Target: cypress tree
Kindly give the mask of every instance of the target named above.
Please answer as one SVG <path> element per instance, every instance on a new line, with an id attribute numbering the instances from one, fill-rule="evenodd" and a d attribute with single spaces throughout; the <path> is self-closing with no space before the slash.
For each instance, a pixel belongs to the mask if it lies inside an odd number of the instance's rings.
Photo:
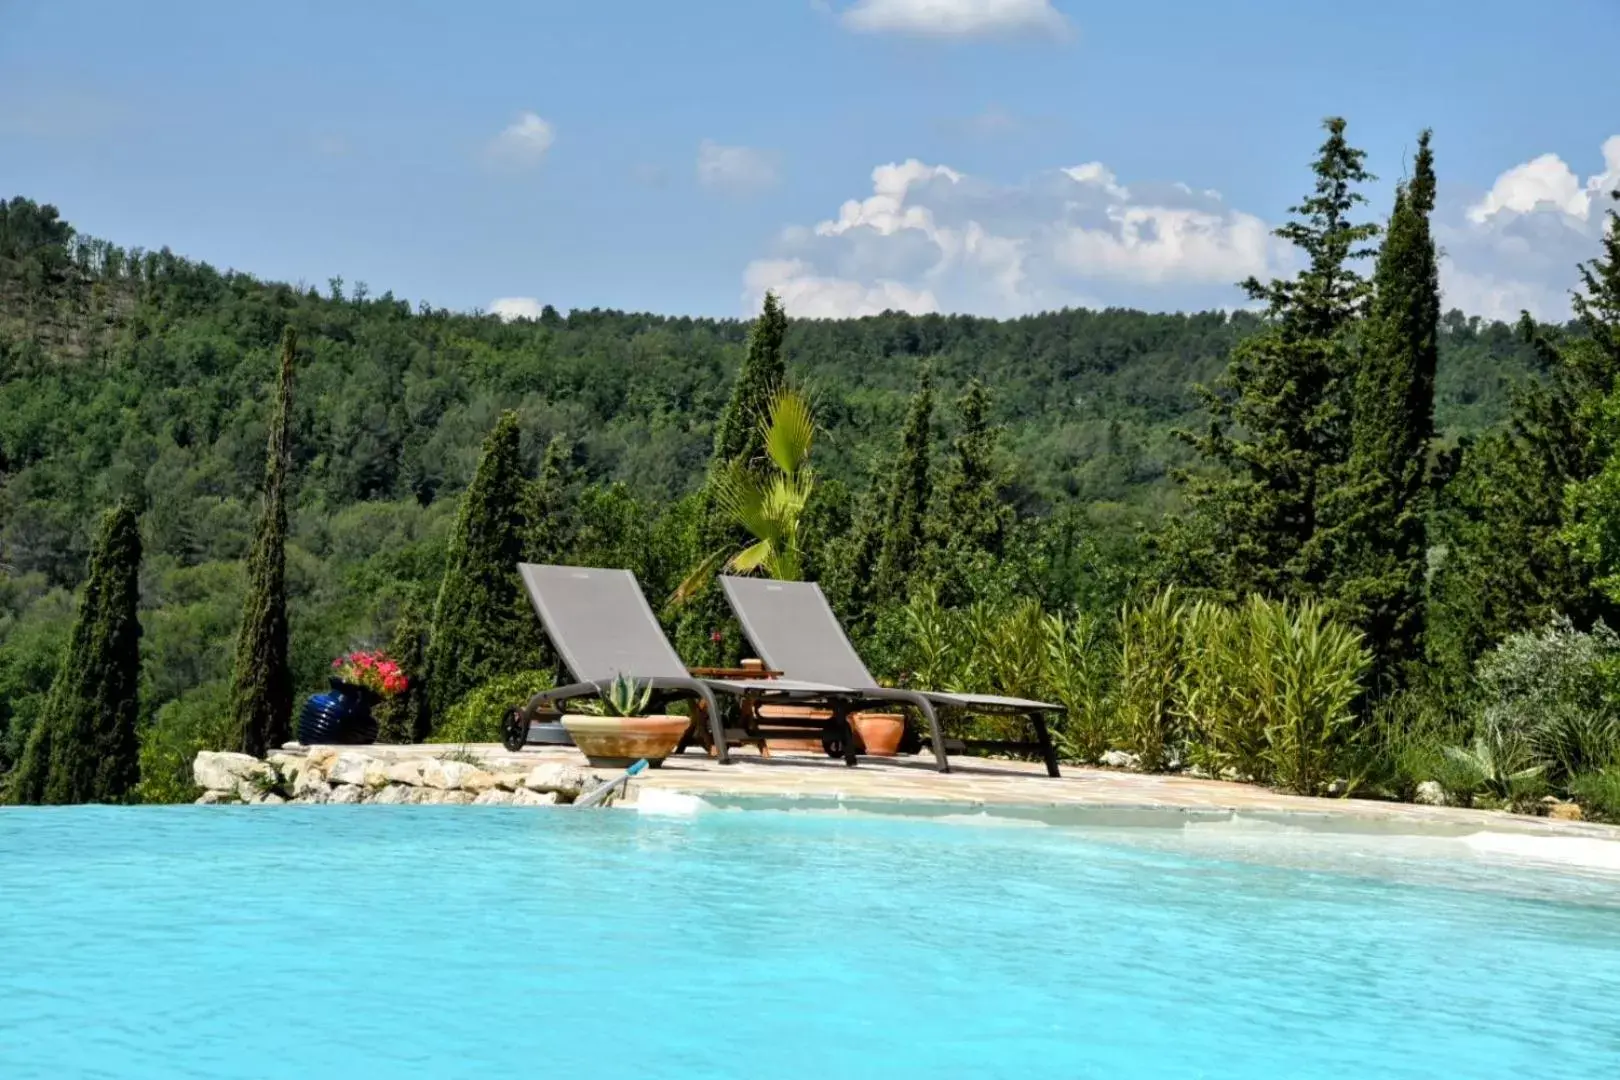
<path id="1" fill-rule="evenodd" d="M 399 665 L 408 680 L 406 690 L 381 703 L 376 710 L 379 728 L 377 742 L 382 743 L 405 744 L 423 741 L 428 735 L 427 695 L 424 675 L 426 628 L 421 604 L 414 595 L 403 607 L 390 639 L 388 653 Z"/>
<path id="2" fill-rule="evenodd" d="M 540 630 L 521 586 L 518 571 L 529 529 L 525 508 L 530 495 L 522 469 L 519 422 L 515 412 L 505 412 L 485 440 L 475 476 L 464 494 L 448 550 L 447 565 L 435 607 L 425 666 L 431 723 L 437 723 L 465 694 L 491 678 L 537 665 Z"/>
<path id="3" fill-rule="evenodd" d="M 293 692 L 288 656 L 288 621 L 285 566 L 285 541 L 287 529 L 286 495 L 291 462 L 292 397 L 297 339 L 294 329 L 287 327 L 282 336 L 278 388 L 269 430 L 263 506 L 259 527 L 248 560 L 248 591 L 237 644 L 233 682 L 233 721 L 238 749 L 258 757 L 281 746 L 290 737 Z"/>
<path id="4" fill-rule="evenodd" d="M 89 563 L 88 579 L 68 646 L 41 717 L 29 737 L 11 781 L 9 800 L 24 804 L 62 804 L 127 801 L 139 778 L 137 733 L 140 627 L 137 616 L 141 546 L 135 511 L 126 503 L 105 515 Z"/>
<path id="5" fill-rule="evenodd" d="M 573 548 L 575 527 L 574 518 L 575 470 L 573 464 L 573 445 L 564 435 L 558 434 L 548 442 L 538 478 L 530 487 L 531 497 L 528 512 L 529 536 L 527 544 L 528 561 L 544 564 L 559 563 Z"/>
<path id="6" fill-rule="evenodd" d="M 990 572 L 1005 552 L 1013 514 L 1002 498 L 1002 477 L 996 458 L 998 431 L 988 422 L 989 393 L 975 378 L 955 404 L 962 429 L 952 442 L 954 450 L 943 487 L 942 513 L 934 525 L 934 543 L 937 550 L 939 601 L 949 607 L 968 604 L 977 593 L 977 582 Z"/>
<path id="7" fill-rule="evenodd" d="M 786 376 L 782 349 L 788 320 L 775 295 L 767 291 L 761 313 L 751 327 L 747 351 L 729 399 L 719 419 L 704 485 L 699 497 L 692 547 L 695 561 L 705 559 L 719 551 L 733 552 L 752 542 L 747 532 L 731 518 L 718 498 L 717 482 L 735 462 L 758 471 L 767 459 L 760 428 L 773 395 Z M 680 653 L 690 664 L 709 665 L 737 660 L 742 645 L 734 621 L 717 583 L 708 582 L 681 607 L 675 636 Z"/>
<path id="8" fill-rule="evenodd" d="M 1425 505 L 1427 451 L 1434 434 L 1434 396 L 1440 313 L 1438 259 L 1428 223 L 1436 191 L 1429 131 L 1422 132 L 1412 180 L 1400 186 L 1373 277 L 1374 294 L 1360 344 L 1351 408 L 1351 448 L 1343 485 L 1324 504 L 1331 526 L 1324 530 L 1322 547 L 1329 565 L 1333 601 L 1343 617 L 1363 631 L 1374 654 L 1373 685 L 1392 688 L 1405 682 L 1405 666 L 1418 658 L 1423 622 L 1427 543 Z"/>
<path id="9" fill-rule="evenodd" d="M 932 492 L 930 469 L 930 444 L 933 405 L 932 377 L 925 366 L 907 414 L 900 451 L 896 460 L 883 518 L 880 549 L 875 572 L 874 598 L 881 603 L 904 599 L 913 575 L 923 567 L 927 549 L 928 514 Z"/>
<path id="10" fill-rule="evenodd" d="M 1355 187 L 1371 178 L 1363 166 L 1364 152 L 1347 144 L 1343 119 L 1326 120 L 1328 134 L 1313 164 L 1315 191 L 1291 211 L 1296 218 L 1275 231 L 1304 251 L 1309 263 L 1294 279 L 1262 283 L 1252 277 L 1242 284 L 1250 297 L 1267 305 L 1267 326 L 1235 347 L 1226 372 L 1213 390 L 1200 388 L 1212 420 L 1206 433 L 1186 436 L 1210 470 L 1200 474 L 1181 473 L 1193 512 L 1171 523 L 1159 541 L 1168 577 L 1233 597 L 1253 592 L 1274 596 L 1309 596 L 1318 593 L 1326 570 L 1316 537 L 1325 485 L 1348 457 L 1346 402 L 1348 363 L 1347 332 L 1364 309 L 1370 286 L 1350 265 L 1371 253 L 1363 245 L 1377 234 L 1377 225 L 1353 223 L 1351 213 L 1365 200 Z"/>

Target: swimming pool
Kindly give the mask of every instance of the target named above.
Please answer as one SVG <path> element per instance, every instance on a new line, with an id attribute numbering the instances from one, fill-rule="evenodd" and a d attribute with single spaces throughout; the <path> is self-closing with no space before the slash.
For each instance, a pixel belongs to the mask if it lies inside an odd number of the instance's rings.
<path id="1" fill-rule="evenodd" d="M 1620 881 L 1469 855 L 1465 846 L 1404 848 L 1378 837 L 1316 839 L 1288 831 L 1014 826 L 841 813 L 712 810 L 685 817 L 610 811 L 324 806 L 263 808 L 73 808 L 0 811 L 0 1076 L 239 1077 L 373 1076 L 1014 1077 L 1607 1076 L 1620 1069 Z"/>

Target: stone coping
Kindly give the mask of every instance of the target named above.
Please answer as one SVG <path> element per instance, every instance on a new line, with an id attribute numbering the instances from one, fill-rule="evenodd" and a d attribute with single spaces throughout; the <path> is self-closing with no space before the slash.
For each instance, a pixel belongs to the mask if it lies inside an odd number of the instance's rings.
<path id="1" fill-rule="evenodd" d="M 733 764 L 724 766 L 695 750 L 667 759 L 661 767 L 644 770 L 630 785 L 626 802 L 640 789 L 657 789 L 747 806 L 798 800 L 801 805 L 910 804 L 915 811 L 943 813 L 978 808 L 1000 811 L 1079 810 L 1156 811 L 1152 819 L 1163 822 L 1165 811 L 1180 811 L 1186 819 L 1225 815 L 1275 819 L 1284 814 L 1294 823 L 1332 829 L 1435 833 L 1488 831 L 1620 841 L 1620 827 L 1499 812 L 1358 799 L 1301 797 L 1243 783 L 1064 765 L 1062 778 L 1048 778 L 1041 764 L 953 755 L 951 774 L 938 773 L 929 754 L 889 759 L 866 757 L 853 769 L 825 755 L 776 751 L 768 758 L 734 750 Z M 353 753 L 385 763 L 471 758 L 490 775 L 528 775 L 538 766 L 568 769 L 606 780 L 614 771 L 588 769 L 582 754 L 572 747 L 532 746 L 514 753 L 497 744 L 376 745 L 357 747 L 303 747 L 291 744 L 279 752 L 288 758 Z M 1070 815 L 1061 812 L 1044 816 L 1058 820 Z"/>

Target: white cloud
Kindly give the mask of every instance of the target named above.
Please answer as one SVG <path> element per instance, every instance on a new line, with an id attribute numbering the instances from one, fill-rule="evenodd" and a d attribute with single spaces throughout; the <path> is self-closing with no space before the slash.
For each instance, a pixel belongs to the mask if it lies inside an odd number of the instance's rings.
<path id="1" fill-rule="evenodd" d="M 851 30 L 867 33 L 890 33 L 943 38 L 1022 34 L 1061 37 L 1069 32 L 1069 24 L 1065 16 L 1052 6 L 1051 0 L 858 0 L 842 12 L 841 23 Z"/>
<path id="2" fill-rule="evenodd" d="M 488 312 L 507 322 L 519 319 L 540 319 L 544 306 L 540 300 L 530 297 L 511 297 L 497 299 L 491 302 Z"/>
<path id="3" fill-rule="evenodd" d="M 1008 316 L 1065 306 L 1230 307 L 1242 301 L 1235 282 L 1250 274 L 1264 275 L 1289 268 L 1291 255 L 1258 217 L 1226 208 L 1213 193 L 1174 184 L 1124 185 L 1100 162 L 1050 170 L 1021 185 L 996 184 L 945 166 L 912 160 L 875 167 L 870 196 L 845 201 L 833 218 L 784 230 L 773 254 L 750 265 L 744 275 L 748 302 L 754 304 L 767 286 L 776 289 L 794 314 L 793 296 L 815 307 L 817 315 L 858 315 L 891 307 L 920 312 L 942 310 Z"/>
<path id="4" fill-rule="evenodd" d="M 499 163 L 520 167 L 531 167 L 539 164 L 553 145 L 556 137 L 554 126 L 531 110 L 519 114 L 518 118 L 499 133 L 489 144 L 488 153 L 491 159 Z"/>
<path id="5" fill-rule="evenodd" d="M 879 314 L 886 310 L 906 311 L 919 314 L 938 312 L 938 301 L 926 290 L 916 290 L 896 281 L 878 280 L 868 284 L 839 278 L 819 276 L 810 265 L 800 260 L 755 260 L 745 271 L 745 304 L 755 310 L 766 291 L 774 291 L 785 307 L 794 317 L 811 319 L 860 317 Z"/>
<path id="6" fill-rule="evenodd" d="M 1556 154 L 1546 153 L 1503 171 L 1484 195 L 1472 201 L 1459 213 L 1455 205 L 1437 208 L 1435 232 L 1445 256 L 1440 266 L 1444 305 L 1487 318 L 1513 319 L 1524 309 L 1541 319 L 1562 320 L 1570 316 L 1569 294 L 1577 283 L 1576 265 L 1595 256 L 1612 202 L 1608 193 L 1620 184 L 1620 134 L 1605 139 L 1600 152 L 1604 167 L 1582 181 L 1574 169 Z"/>
<path id="7" fill-rule="evenodd" d="M 777 160 L 771 153 L 743 146 L 728 146 L 706 139 L 699 146 L 696 168 L 698 181 L 705 188 L 737 194 L 755 193 L 775 186 L 781 179 Z"/>

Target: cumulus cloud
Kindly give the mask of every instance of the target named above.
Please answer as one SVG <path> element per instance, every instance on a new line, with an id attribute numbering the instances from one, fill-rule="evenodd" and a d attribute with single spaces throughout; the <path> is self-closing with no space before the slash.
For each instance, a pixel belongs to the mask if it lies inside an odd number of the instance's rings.
<path id="1" fill-rule="evenodd" d="M 1030 35 L 1061 37 L 1069 32 L 1069 21 L 1047 0 L 858 0 L 842 12 L 839 20 L 850 30 L 865 33 L 887 33 L 940 38 L 966 38 L 1005 35 Z"/>
<path id="2" fill-rule="evenodd" d="M 556 136 L 553 125 L 532 111 L 524 111 L 492 140 L 487 148 L 490 159 L 500 164 L 521 167 L 533 167 L 540 163 L 554 143 Z"/>
<path id="3" fill-rule="evenodd" d="M 1098 161 L 1047 171 L 1019 185 L 1000 184 L 913 159 L 874 168 L 870 195 L 845 201 L 833 218 L 783 231 L 774 252 L 745 271 L 745 301 L 753 305 L 766 288 L 775 289 L 794 314 L 813 315 L 795 308 L 794 296 L 817 317 L 869 314 L 887 307 L 918 312 L 945 310 L 1007 316 L 1060 307 L 1123 304 L 1156 308 L 1235 306 L 1243 301 L 1236 280 L 1288 270 L 1292 256 L 1259 217 L 1227 208 L 1213 191 L 1196 192 L 1185 184 L 1124 184 Z"/>
<path id="4" fill-rule="evenodd" d="M 776 156 L 768 152 L 744 146 L 728 146 L 707 139 L 700 143 L 696 166 L 698 182 L 707 189 L 735 194 L 753 194 L 773 187 L 782 179 Z"/>
<path id="5" fill-rule="evenodd" d="M 511 297 L 495 299 L 489 306 L 488 312 L 508 322 L 520 319 L 540 319 L 544 306 L 540 300 L 530 297 Z"/>
<path id="6" fill-rule="evenodd" d="M 1576 264 L 1595 256 L 1612 202 L 1608 194 L 1620 184 L 1620 134 L 1607 138 L 1599 149 L 1602 167 L 1582 180 L 1574 168 L 1556 154 L 1545 153 L 1503 171 L 1481 197 L 1468 202 L 1462 211 L 1442 205 L 1436 213 L 1435 233 L 1445 255 L 1440 268 L 1445 305 L 1488 318 L 1513 319 L 1524 309 L 1541 319 L 1562 320 L 1570 315 L 1569 294 L 1577 282 Z"/>

